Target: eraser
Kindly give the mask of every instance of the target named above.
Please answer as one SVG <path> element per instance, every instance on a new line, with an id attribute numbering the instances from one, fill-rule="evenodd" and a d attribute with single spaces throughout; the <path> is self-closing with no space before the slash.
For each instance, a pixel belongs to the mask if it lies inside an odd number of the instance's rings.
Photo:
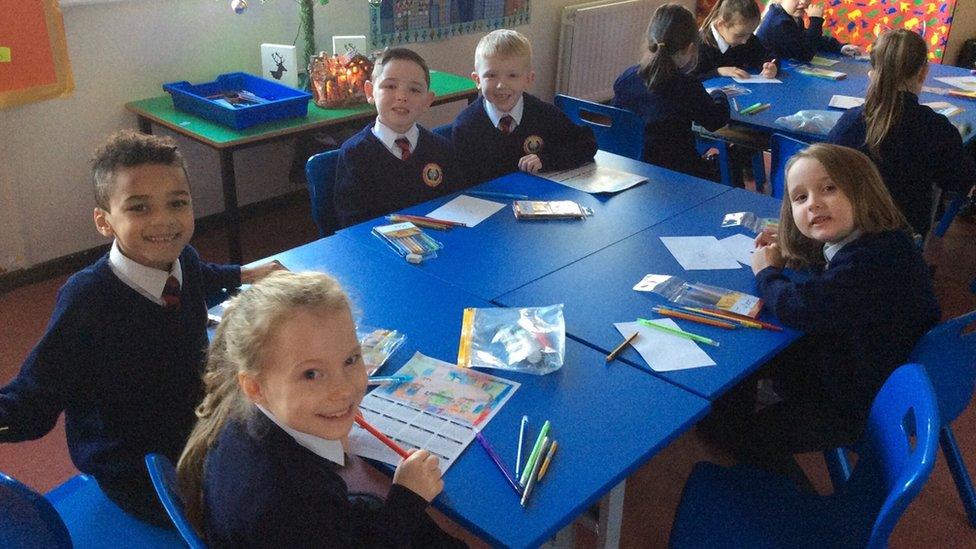
<path id="1" fill-rule="evenodd" d="M 424 258 L 418 254 L 414 253 L 410 253 L 405 256 L 406 262 L 413 264 L 420 264 Z"/>

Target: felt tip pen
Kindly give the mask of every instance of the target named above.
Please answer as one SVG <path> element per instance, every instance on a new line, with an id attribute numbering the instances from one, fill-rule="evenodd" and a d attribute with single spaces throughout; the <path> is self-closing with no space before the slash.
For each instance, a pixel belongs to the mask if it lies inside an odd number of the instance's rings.
<path id="1" fill-rule="evenodd" d="M 404 383 L 408 382 L 412 380 L 412 376 L 373 376 L 368 378 L 368 385 L 390 385 Z"/>
<path id="2" fill-rule="evenodd" d="M 528 458 L 519 481 L 522 486 L 527 486 L 533 468 L 539 460 L 539 454 L 541 453 L 543 445 L 543 441 L 546 440 L 550 427 L 550 423 L 547 419 L 544 423 L 539 433 L 538 437 Z"/>
<path id="3" fill-rule="evenodd" d="M 530 495 L 537 482 L 538 475 L 543 461 L 542 459 L 537 459 L 531 469 L 527 484 L 521 498 L 520 505 L 524 508 L 527 504 Z M 549 437 L 544 437 L 541 442 L 542 442 L 540 449 L 544 449 L 549 443 Z"/>
<path id="4" fill-rule="evenodd" d="M 356 423 L 360 425 L 364 429 L 403 458 L 407 458 L 411 455 L 395 442 L 373 426 L 368 423 L 358 412 L 354 419 Z"/>
<path id="5" fill-rule="evenodd" d="M 520 473 L 520 468 L 524 436 L 526 426 L 528 422 L 528 419 L 526 415 L 523 415 L 521 422 L 519 431 L 517 452 L 515 468 L 515 476 L 518 477 Z"/>
<path id="6" fill-rule="evenodd" d="M 500 198 L 511 199 L 526 199 L 530 198 L 527 195 L 521 194 L 498 192 L 490 191 L 467 191 L 465 194 L 484 197 Z"/>
<path id="7" fill-rule="evenodd" d="M 763 104 L 760 102 L 749 106 L 739 111 L 739 114 L 747 114 L 753 109 L 760 107 Z"/>
<path id="8" fill-rule="evenodd" d="M 682 337 L 688 339 L 701 343 L 718 347 L 720 343 L 706 337 L 695 334 L 671 327 L 658 324 L 646 319 L 639 318 L 638 322 L 643 325 L 664 332 L 671 334 L 678 337 Z"/>
<path id="9" fill-rule="evenodd" d="M 770 108 L 771 104 L 767 103 L 762 105 L 758 107 L 749 111 L 748 114 L 750 115 L 754 115 L 759 113 Z"/>
<path id="10" fill-rule="evenodd" d="M 502 461 L 488 441 L 480 432 L 476 432 L 476 438 L 494 463 L 505 477 L 508 482 L 519 495 L 522 495 L 522 489 L 511 475 Z"/>

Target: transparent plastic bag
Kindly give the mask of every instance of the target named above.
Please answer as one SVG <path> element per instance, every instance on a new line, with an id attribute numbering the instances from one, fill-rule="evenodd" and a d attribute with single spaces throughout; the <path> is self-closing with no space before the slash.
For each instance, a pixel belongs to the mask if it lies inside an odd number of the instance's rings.
<path id="1" fill-rule="evenodd" d="M 357 327 L 357 337 L 361 344 L 363 360 L 367 369 L 367 374 L 371 375 L 381 367 L 391 355 L 396 352 L 406 339 L 406 335 L 394 330 L 378 328 L 362 325 Z"/>
<path id="2" fill-rule="evenodd" d="M 834 127 L 843 113 L 840 111 L 816 110 L 801 110 L 792 115 L 777 118 L 775 121 L 776 124 L 787 128 L 793 131 L 803 132 L 812 134 L 825 135 Z"/>
<path id="3" fill-rule="evenodd" d="M 723 227 L 742 226 L 758 234 L 768 227 L 774 230 L 778 229 L 778 219 L 774 218 L 761 218 L 751 212 L 738 212 L 726 214 L 721 225 Z"/>
<path id="4" fill-rule="evenodd" d="M 541 375 L 557 370 L 562 366 L 565 352 L 565 326 L 562 304 L 543 307 L 519 308 L 468 308 L 464 311 L 458 357 L 459 367 L 492 368 Z"/>
<path id="5" fill-rule="evenodd" d="M 762 306 L 762 299 L 745 293 L 697 282 L 690 283 L 676 276 L 648 274 L 633 288 L 637 291 L 657 293 L 673 303 L 690 307 L 700 307 L 716 309 L 720 309 L 754 318 L 759 314 Z"/>

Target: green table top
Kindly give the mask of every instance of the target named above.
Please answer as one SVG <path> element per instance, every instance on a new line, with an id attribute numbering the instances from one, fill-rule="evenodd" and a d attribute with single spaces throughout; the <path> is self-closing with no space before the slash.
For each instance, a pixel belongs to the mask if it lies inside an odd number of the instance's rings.
<path id="1" fill-rule="evenodd" d="M 308 130 L 371 117 L 375 115 L 374 106 L 365 103 L 348 108 L 321 108 L 310 101 L 307 117 L 288 118 L 257 125 L 240 131 L 209 121 L 186 112 L 175 109 L 170 94 L 131 102 L 124 105 L 129 111 L 149 119 L 178 133 L 216 148 L 234 147 L 250 143 L 260 142 Z M 434 105 L 474 97 L 477 93 L 477 87 L 470 78 L 443 72 L 431 71 L 431 89 L 435 95 Z"/>

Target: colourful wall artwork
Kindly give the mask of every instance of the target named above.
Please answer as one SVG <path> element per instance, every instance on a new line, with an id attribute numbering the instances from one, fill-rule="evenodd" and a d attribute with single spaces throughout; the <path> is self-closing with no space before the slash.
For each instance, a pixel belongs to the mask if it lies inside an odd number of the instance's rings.
<path id="1" fill-rule="evenodd" d="M 0 108 L 66 95 L 74 89 L 67 53 L 63 23 L 57 0 L 0 0 L 0 87 Z"/>
<path id="2" fill-rule="evenodd" d="M 825 33 L 833 36 L 843 43 L 852 43 L 866 49 L 880 33 L 888 29 L 905 28 L 920 33 L 928 45 L 929 61 L 941 62 L 944 56 L 947 39 L 952 22 L 952 18 L 956 0 L 826 0 L 824 15 L 825 21 Z"/>
<path id="3" fill-rule="evenodd" d="M 399 44 L 437 40 L 468 33 L 489 31 L 493 29 L 529 23 L 529 0 L 383 0 L 376 6 L 371 8 L 371 37 L 374 47 L 385 47 Z"/>

